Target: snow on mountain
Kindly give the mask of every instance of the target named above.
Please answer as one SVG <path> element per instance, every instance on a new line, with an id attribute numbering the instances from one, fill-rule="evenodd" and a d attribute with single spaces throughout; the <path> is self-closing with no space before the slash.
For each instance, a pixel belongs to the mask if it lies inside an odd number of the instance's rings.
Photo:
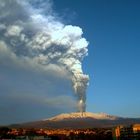
<path id="1" fill-rule="evenodd" d="M 115 120 L 119 118 L 120 117 L 113 116 L 103 113 L 98 113 L 84 112 L 83 113 L 79 112 L 74 112 L 72 113 L 64 113 L 53 117 L 48 119 L 44 119 L 43 121 L 49 120 L 50 121 L 59 121 L 64 120 L 79 119 L 84 119 L 89 118 L 101 120 Z"/>
<path id="2" fill-rule="evenodd" d="M 140 118 L 126 118 L 114 116 L 103 113 L 98 113 L 84 112 L 83 114 L 78 112 L 76 113 L 67 113 L 58 115 L 51 118 L 46 119 L 37 121 L 24 123 L 20 124 L 11 125 L 8 127 L 15 128 L 43 128 L 62 129 L 66 128 L 69 129 L 73 129 L 90 128 L 100 128 L 115 127 L 119 125 L 130 125 L 140 123 Z"/>

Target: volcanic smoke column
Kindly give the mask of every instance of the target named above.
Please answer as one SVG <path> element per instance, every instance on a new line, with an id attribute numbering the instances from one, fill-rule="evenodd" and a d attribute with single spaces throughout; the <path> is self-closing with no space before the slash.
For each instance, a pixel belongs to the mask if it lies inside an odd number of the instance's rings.
<path id="1" fill-rule="evenodd" d="M 74 83 L 74 87 L 73 85 L 76 95 L 77 93 L 78 101 L 78 111 L 82 113 L 86 111 L 86 91 L 89 79 L 88 75 L 84 75 L 83 73 L 74 73 L 74 78 L 73 79 Z"/>
<path id="2" fill-rule="evenodd" d="M 76 26 L 69 25 L 65 25 L 62 29 L 54 33 L 58 35 L 55 35 L 55 40 L 57 37 L 57 44 L 59 44 L 62 51 L 62 48 L 65 48 L 65 51 L 60 53 L 64 55 L 59 56 L 58 62 L 62 65 L 65 66 L 68 71 L 72 74 L 72 78 L 73 88 L 76 95 L 78 101 L 77 105 L 79 113 L 80 112 L 85 112 L 86 110 L 86 91 L 89 81 L 89 76 L 84 74 L 82 68 L 82 61 L 84 58 L 84 57 L 88 55 L 88 43 L 86 39 L 82 37 L 83 33 L 82 29 L 80 27 Z"/>
<path id="3" fill-rule="evenodd" d="M 56 15 L 52 13 L 51 6 L 48 1 L 42 1 L 41 5 L 36 7 L 34 3 L 35 0 L 24 1 L 14 0 L 0 0 L 0 11 L 2 16 L 0 16 L 0 41 L 3 40 L 3 44 L 8 48 L 17 59 L 21 61 L 21 63 L 25 62 L 32 65 L 32 66 L 36 66 L 44 72 L 48 69 L 52 70 L 57 69 L 61 70 L 64 69 L 70 73 L 67 78 L 71 80 L 73 84 L 73 88 L 75 92 L 78 102 L 77 104 L 79 112 L 85 112 L 86 108 L 86 91 L 89 79 L 88 75 L 85 75 L 82 70 L 82 61 L 86 55 L 87 57 L 88 51 L 87 47 L 89 42 L 83 37 L 83 32 L 81 28 L 77 26 L 70 25 L 66 25 L 60 21 L 53 15 Z M 43 2 L 48 2 L 45 4 L 49 7 L 42 7 L 45 3 Z M 6 8 L 6 14 L 4 13 Z"/>
<path id="4" fill-rule="evenodd" d="M 89 83 L 89 76 L 83 73 L 82 66 L 82 61 L 84 58 L 84 57 L 88 55 L 88 48 L 87 50 L 88 43 L 86 39 L 82 37 L 83 33 L 82 29 L 80 27 L 76 26 L 67 25 L 61 30 L 66 32 L 64 32 L 60 35 L 64 37 L 63 38 L 60 42 L 61 45 L 64 40 L 66 41 L 65 43 L 67 44 L 64 44 L 67 49 L 64 56 L 59 59 L 59 62 L 63 65 L 69 70 L 72 75 L 72 79 L 73 87 L 75 93 L 78 101 L 77 105 L 78 109 L 78 112 L 85 112 L 86 110 L 86 90 Z"/>

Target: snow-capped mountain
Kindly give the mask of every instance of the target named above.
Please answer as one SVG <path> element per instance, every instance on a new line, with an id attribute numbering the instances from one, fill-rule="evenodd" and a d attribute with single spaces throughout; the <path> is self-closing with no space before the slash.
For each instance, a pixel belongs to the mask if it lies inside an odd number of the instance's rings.
<path id="1" fill-rule="evenodd" d="M 103 113 L 96 113 L 86 112 L 82 113 L 76 112 L 78 113 L 66 113 L 55 116 L 51 118 L 45 119 L 38 121 L 25 123 L 12 125 L 9 127 L 20 128 L 54 128 L 52 129 L 63 128 L 78 129 L 85 128 L 98 128 L 113 127 L 119 125 L 129 125 L 133 124 L 140 123 L 140 118 L 126 118 L 114 116 Z"/>
<path id="2" fill-rule="evenodd" d="M 89 118 L 93 119 L 106 120 L 115 120 L 119 118 L 120 117 L 113 116 L 103 113 L 98 113 L 84 112 L 83 113 L 79 112 L 74 112 L 72 113 L 66 113 L 58 115 L 54 117 L 48 119 L 44 119 L 45 122 L 46 120 L 53 121 L 60 121 L 64 120 L 79 119 L 84 119 Z"/>

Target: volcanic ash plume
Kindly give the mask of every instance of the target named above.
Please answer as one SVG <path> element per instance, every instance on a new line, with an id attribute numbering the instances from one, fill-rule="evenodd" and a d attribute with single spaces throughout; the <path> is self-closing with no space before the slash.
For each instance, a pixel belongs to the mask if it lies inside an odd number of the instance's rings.
<path id="1" fill-rule="evenodd" d="M 83 73 L 78 73 L 74 74 L 75 77 L 73 79 L 75 93 L 77 94 L 78 100 L 79 101 L 78 104 L 78 108 L 79 110 L 77 111 L 84 112 L 86 111 L 86 102 L 85 104 L 86 100 L 86 90 L 89 79 L 88 75 L 84 75 Z"/>
<path id="2" fill-rule="evenodd" d="M 35 5 L 33 0 L 30 0 L 30 3 L 24 0 L 22 1 L 16 0 L 10 1 L 12 0 L 0 0 L 1 4 L 0 5 L 0 12 L 2 13 L 0 17 L 0 38 L 18 59 L 23 59 L 22 60 L 31 62 L 34 64 L 39 64 L 44 70 L 48 67 L 52 66 L 55 67 L 64 68 L 71 73 L 71 80 L 73 84 L 73 88 L 77 97 L 78 101 L 78 111 L 84 112 L 86 108 L 86 90 L 88 83 L 89 79 L 88 75 L 83 74 L 82 67 L 82 63 L 83 58 L 87 55 L 87 49 L 88 43 L 85 38 L 81 37 L 83 33 L 81 28 L 77 26 L 65 25 L 56 18 L 52 12 L 51 8 L 51 4 L 48 3 L 48 7 L 40 7 Z M 41 1 L 44 2 L 46 1 Z M 6 8 L 6 13 L 5 11 Z"/>

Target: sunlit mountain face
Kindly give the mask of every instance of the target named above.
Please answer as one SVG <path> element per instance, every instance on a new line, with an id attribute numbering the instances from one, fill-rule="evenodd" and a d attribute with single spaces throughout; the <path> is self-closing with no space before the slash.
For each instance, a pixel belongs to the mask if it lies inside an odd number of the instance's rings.
<path id="1" fill-rule="evenodd" d="M 118 117 L 106 114 L 107 113 L 98 113 L 84 112 L 73 112 L 71 113 L 64 113 L 53 117 L 48 119 L 46 119 L 44 120 L 55 121 L 69 120 L 80 119 L 88 119 L 88 118 L 92 119 L 96 119 L 103 120 L 101 119 L 106 120 L 115 120 L 121 117 Z"/>
<path id="2" fill-rule="evenodd" d="M 115 116 L 110 115 L 105 113 L 101 113 L 81 112 L 73 112 L 71 113 L 66 113 L 60 114 L 51 118 L 43 119 L 38 121 L 30 122 L 19 124 L 10 125 L 10 127 L 21 128 L 49 128 L 58 129 L 65 128 L 74 129 L 91 128 L 100 128 L 113 127 L 119 125 L 129 125 L 133 124 L 140 123 L 140 118 L 126 118 Z"/>

